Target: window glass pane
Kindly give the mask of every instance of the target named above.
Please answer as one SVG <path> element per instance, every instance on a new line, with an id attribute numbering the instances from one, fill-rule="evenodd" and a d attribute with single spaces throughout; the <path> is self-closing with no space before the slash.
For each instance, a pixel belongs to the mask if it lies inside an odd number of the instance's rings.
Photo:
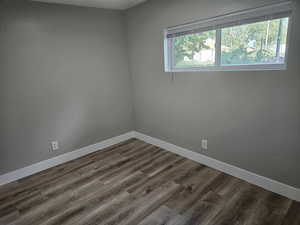
<path id="1" fill-rule="evenodd" d="M 221 55 L 221 61 L 223 65 L 238 65 L 279 63 L 284 63 L 285 54 L 286 50 L 288 26 L 288 17 L 283 19 L 279 19 L 232 27 L 222 29 L 222 42 L 221 46 L 222 50 Z"/>
<path id="2" fill-rule="evenodd" d="M 214 65 L 215 61 L 215 49 L 216 35 L 216 31 L 205 32 L 201 33 L 188 35 L 177 37 L 173 39 L 174 55 L 174 66 L 177 68 L 192 67 L 207 66 Z"/>

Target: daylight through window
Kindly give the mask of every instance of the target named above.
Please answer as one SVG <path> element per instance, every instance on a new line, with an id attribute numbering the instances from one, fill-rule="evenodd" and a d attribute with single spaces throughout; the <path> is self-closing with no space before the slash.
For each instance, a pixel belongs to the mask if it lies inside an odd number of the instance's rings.
<path id="1" fill-rule="evenodd" d="M 266 7 L 245 12 L 229 15 L 192 24 L 185 25 L 166 30 L 165 43 L 166 71 L 190 71 L 213 70 L 253 70 L 276 69 L 286 69 L 286 58 L 288 46 L 288 38 L 291 9 L 289 4 L 285 3 L 270 7 Z"/>

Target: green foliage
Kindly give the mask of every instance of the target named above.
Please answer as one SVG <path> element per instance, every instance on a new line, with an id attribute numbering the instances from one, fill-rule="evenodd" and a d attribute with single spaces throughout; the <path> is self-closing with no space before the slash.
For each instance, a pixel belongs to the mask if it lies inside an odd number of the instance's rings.
<path id="1" fill-rule="evenodd" d="M 244 64 L 263 63 L 267 63 L 275 61 L 281 56 L 276 51 L 278 39 L 280 36 L 280 43 L 286 43 L 286 38 L 288 19 L 278 19 L 276 20 L 262 22 L 240 26 L 222 29 L 222 64 Z M 281 31 L 279 35 L 277 34 Z"/>
<path id="2" fill-rule="evenodd" d="M 288 24 L 288 18 L 283 19 L 279 19 L 232 27 L 222 29 L 222 49 L 221 58 L 222 64 L 228 65 L 237 64 L 243 64 L 266 63 L 282 60 L 285 54 L 285 49 L 281 45 L 286 43 Z M 195 61 L 195 54 L 207 49 L 214 49 L 215 47 L 208 43 L 208 40 L 216 40 L 216 31 L 203 32 L 203 33 L 187 35 L 174 38 L 174 55 L 175 65 L 180 66 L 192 66 L 199 65 L 199 61 Z"/>
<path id="3" fill-rule="evenodd" d="M 198 34 L 194 34 L 182 36 L 175 38 L 174 43 L 175 61 L 176 65 L 182 63 L 182 60 L 183 62 L 185 57 L 186 57 L 192 61 L 195 54 L 195 53 L 199 52 L 203 49 L 209 49 L 210 47 L 205 43 L 207 39 L 212 38 L 210 39 L 215 39 L 215 36 L 216 32 L 214 31 L 208 31 L 210 32 L 205 32 Z M 196 62 L 193 63 L 197 64 Z"/>

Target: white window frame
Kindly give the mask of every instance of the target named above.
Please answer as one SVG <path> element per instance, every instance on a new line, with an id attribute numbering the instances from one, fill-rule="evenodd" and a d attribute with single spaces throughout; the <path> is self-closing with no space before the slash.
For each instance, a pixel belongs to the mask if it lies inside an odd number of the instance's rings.
<path id="1" fill-rule="evenodd" d="M 226 26 L 221 28 L 206 30 L 207 31 L 215 30 L 216 32 L 215 60 L 215 64 L 211 66 L 188 67 L 180 68 L 175 68 L 174 57 L 174 38 L 168 38 L 168 34 L 173 30 L 177 30 L 179 32 L 184 32 L 193 29 L 197 29 L 197 24 L 200 24 L 202 27 L 208 20 L 208 24 L 214 21 L 214 18 L 202 21 L 195 22 L 190 24 L 186 24 L 170 28 L 165 29 L 164 34 L 164 50 L 165 68 L 165 72 L 199 72 L 222 71 L 253 71 L 276 70 L 286 70 L 288 63 L 288 54 L 290 38 L 291 27 L 292 21 L 292 14 L 280 18 L 289 18 L 286 47 L 285 57 L 283 63 L 255 64 L 229 65 L 225 65 L 221 64 L 221 41 L 222 29 L 228 27 L 232 27 L 242 25 L 251 24 L 249 23 L 241 23 L 237 25 L 230 26 Z M 216 17 L 216 20 L 219 20 L 223 18 L 236 16 L 238 18 L 239 15 L 243 15 L 251 13 L 255 15 L 255 11 L 261 12 L 271 10 L 275 7 L 279 9 L 283 7 L 292 8 L 291 2 L 285 2 L 281 3 L 273 4 L 273 5 L 245 11 L 241 11 L 236 13 L 230 14 L 224 16 Z M 257 22 L 267 21 L 268 19 L 264 20 L 262 19 Z"/>

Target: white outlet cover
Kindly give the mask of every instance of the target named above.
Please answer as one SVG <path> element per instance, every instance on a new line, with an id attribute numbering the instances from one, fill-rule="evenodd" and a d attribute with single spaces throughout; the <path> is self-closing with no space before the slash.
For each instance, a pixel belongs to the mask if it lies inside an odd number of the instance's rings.
<path id="1" fill-rule="evenodd" d="M 51 144 L 51 149 L 52 151 L 56 151 L 59 150 L 59 146 L 58 141 L 52 141 Z"/>
<path id="2" fill-rule="evenodd" d="M 207 150 L 208 148 L 208 140 L 206 139 L 202 139 L 201 144 L 202 149 Z"/>

